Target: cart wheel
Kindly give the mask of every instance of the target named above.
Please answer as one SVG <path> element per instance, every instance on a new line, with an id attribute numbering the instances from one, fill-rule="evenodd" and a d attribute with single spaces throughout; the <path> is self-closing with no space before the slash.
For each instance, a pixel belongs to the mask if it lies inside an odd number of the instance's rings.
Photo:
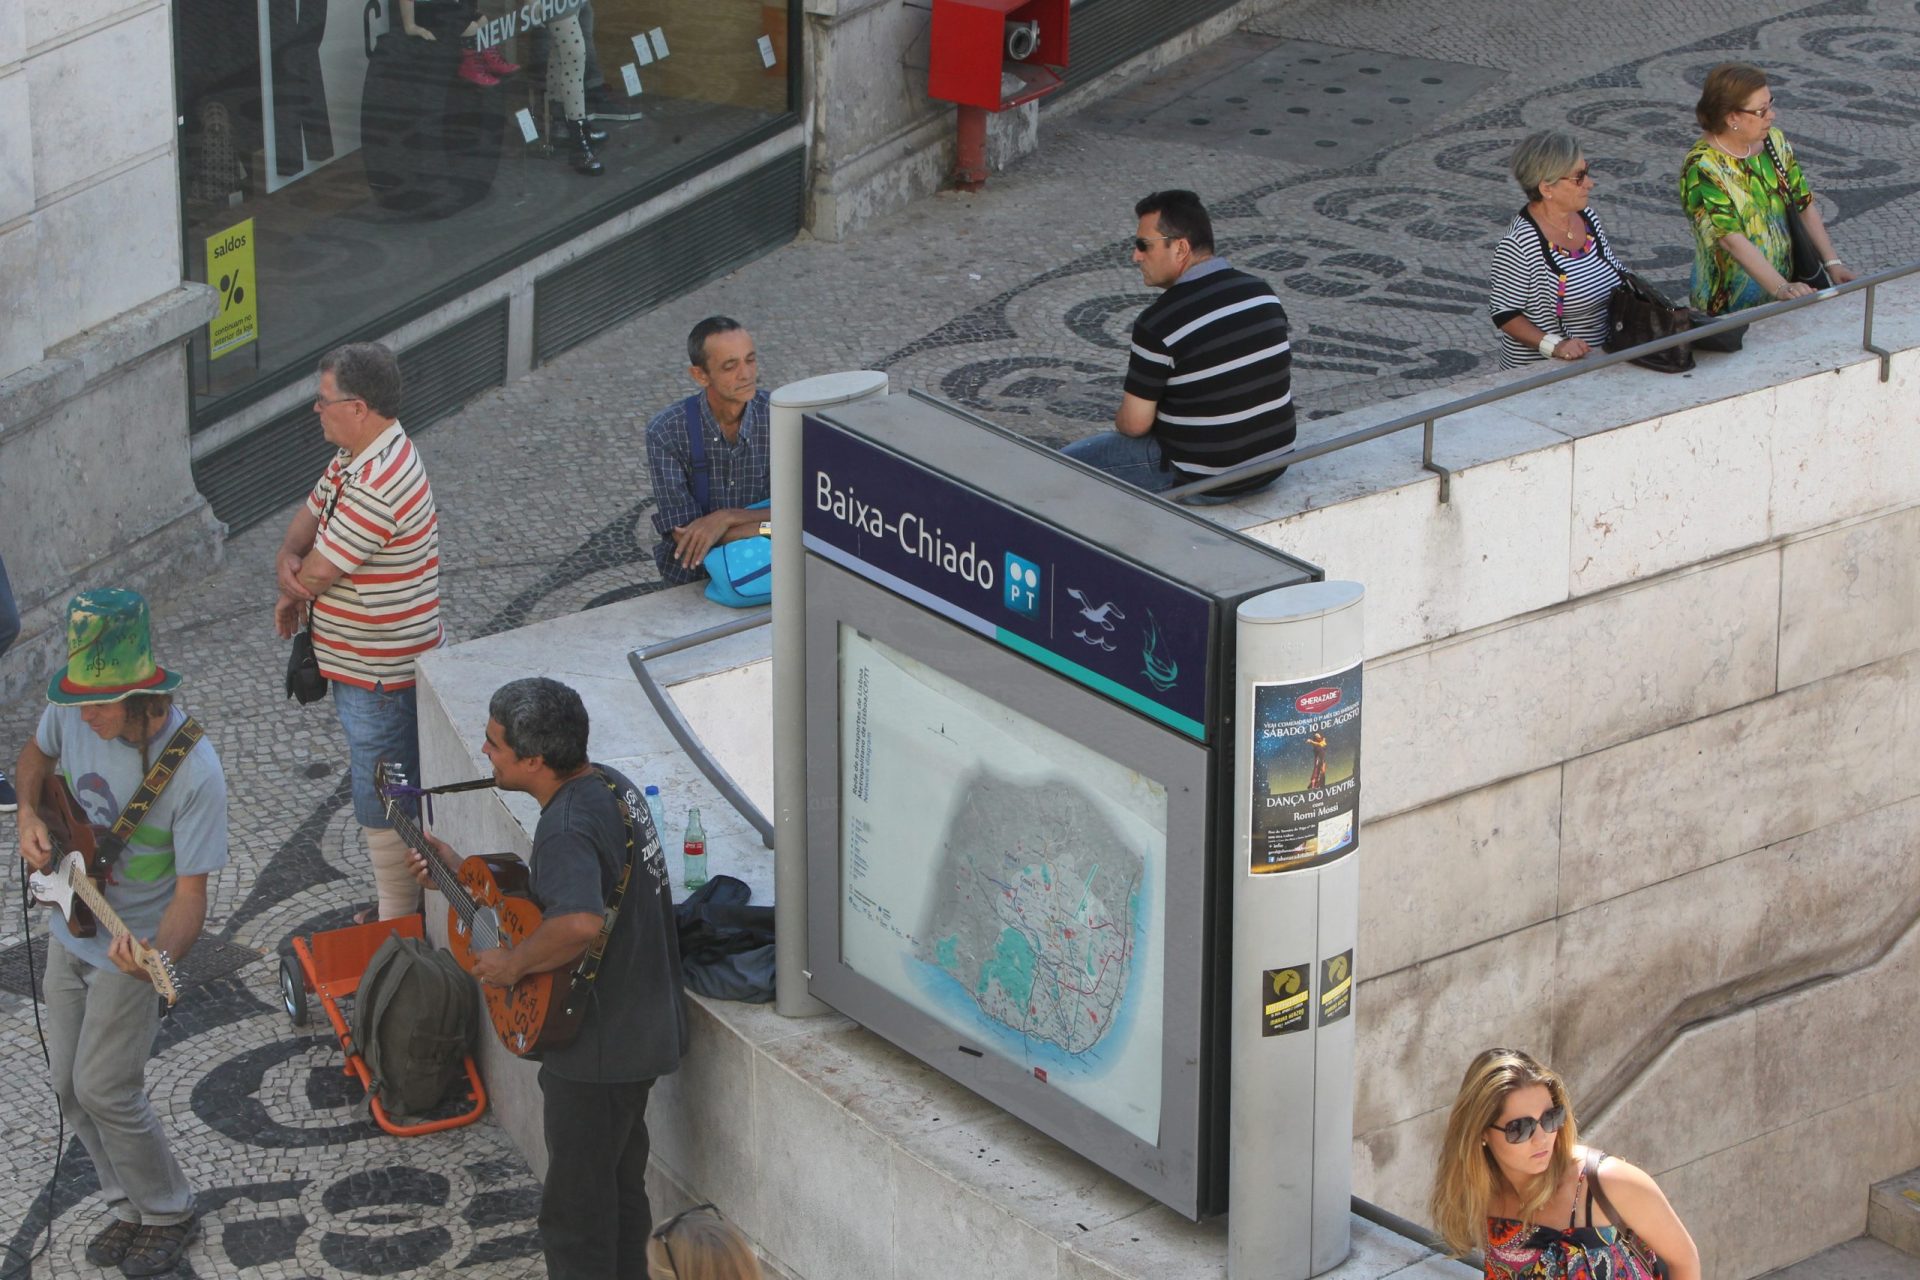
<path id="1" fill-rule="evenodd" d="M 282 1000 L 292 1026 L 299 1028 L 308 1025 L 308 1006 L 304 976 L 296 958 L 292 956 L 282 956 L 279 977 Z"/>

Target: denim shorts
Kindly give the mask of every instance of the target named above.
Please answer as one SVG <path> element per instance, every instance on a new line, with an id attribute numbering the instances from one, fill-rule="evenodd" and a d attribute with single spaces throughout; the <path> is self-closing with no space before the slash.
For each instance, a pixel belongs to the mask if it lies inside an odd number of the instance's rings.
<path id="1" fill-rule="evenodd" d="M 375 767 L 383 761 L 398 763 L 410 785 L 421 786 L 417 726 L 416 688 L 386 689 L 383 685 L 371 690 L 333 680 L 331 689 L 337 715 L 349 744 L 351 785 L 356 819 L 362 827 L 385 829 L 392 825 L 375 791 Z M 409 816 L 417 815 L 417 801 L 402 802 Z"/>

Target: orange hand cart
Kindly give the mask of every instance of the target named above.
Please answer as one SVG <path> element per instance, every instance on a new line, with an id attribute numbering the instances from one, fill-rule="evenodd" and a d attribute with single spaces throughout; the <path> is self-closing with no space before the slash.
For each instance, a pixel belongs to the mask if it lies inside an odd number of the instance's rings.
<path id="1" fill-rule="evenodd" d="M 421 939 L 424 935 L 422 918 L 416 913 L 394 919 L 367 923 L 291 938 L 291 954 L 281 957 L 280 984 L 283 1004 L 294 1028 L 309 1025 L 309 994 L 318 997 L 345 1055 L 345 1073 L 358 1078 L 367 1093 L 373 1118 L 381 1129 L 396 1136 L 417 1136 L 472 1124 L 485 1112 L 487 1095 L 472 1055 L 465 1058 L 470 1107 L 456 1114 L 402 1125 L 387 1113 L 372 1086 L 371 1073 L 363 1057 L 356 1051 L 350 1027 L 341 1010 L 341 1001 L 353 997 L 373 955 L 390 935 Z"/>

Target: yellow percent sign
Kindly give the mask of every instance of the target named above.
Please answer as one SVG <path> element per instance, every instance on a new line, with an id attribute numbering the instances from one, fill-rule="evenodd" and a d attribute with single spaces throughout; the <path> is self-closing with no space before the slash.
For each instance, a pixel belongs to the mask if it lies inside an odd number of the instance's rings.
<path id="1" fill-rule="evenodd" d="M 208 280 L 219 293 L 219 310 L 209 325 L 209 358 L 218 358 L 258 339 L 258 305 L 255 270 L 255 240 L 253 219 L 249 219 L 207 238 Z"/>

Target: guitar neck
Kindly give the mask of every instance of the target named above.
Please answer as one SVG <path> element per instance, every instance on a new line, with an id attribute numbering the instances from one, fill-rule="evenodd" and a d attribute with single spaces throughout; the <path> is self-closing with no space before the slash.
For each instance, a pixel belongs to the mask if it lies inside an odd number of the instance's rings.
<path id="1" fill-rule="evenodd" d="M 99 921 L 107 927 L 114 936 L 129 936 L 132 932 L 110 905 L 96 883 L 88 875 L 69 876 L 69 881 L 76 895 L 84 901 Z M 136 950 L 141 949 L 139 942 L 135 939 Z"/>
<path id="2" fill-rule="evenodd" d="M 394 804 L 389 803 L 388 812 L 395 829 L 410 848 L 419 854 L 429 869 L 436 886 L 464 923 L 470 923 L 476 906 L 460 881 L 457 873 L 442 860 L 426 841 L 420 827 Z"/>
<path id="3" fill-rule="evenodd" d="M 135 961 L 145 969 L 154 987 L 170 1006 L 176 1002 L 178 993 L 171 963 L 164 953 L 146 947 L 112 908 L 96 883 L 81 870 L 76 869 L 66 877 L 75 895 L 86 903 L 100 923 L 105 925 L 113 936 L 129 938 Z"/>

